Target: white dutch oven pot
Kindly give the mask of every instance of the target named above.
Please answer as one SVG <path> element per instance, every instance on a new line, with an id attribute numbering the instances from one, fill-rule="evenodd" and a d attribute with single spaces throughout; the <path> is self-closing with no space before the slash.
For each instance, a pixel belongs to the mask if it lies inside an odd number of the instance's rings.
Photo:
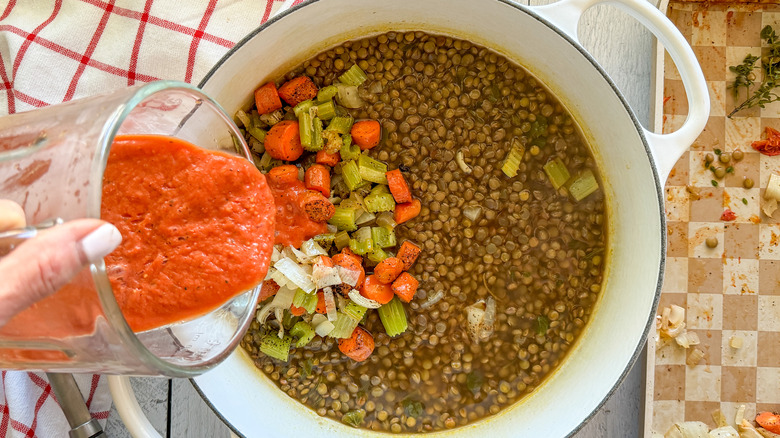
<path id="1" fill-rule="evenodd" d="M 653 323 L 663 275 L 666 240 L 662 186 L 673 165 L 704 128 L 710 110 L 705 79 L 690 47 L 671 22 L 645 0 L 566 0 L 547 6 L 530 8 L 505 0 L 311 0 L 270 20 L 234 47 L 199 85 L 230 113 L 249 106 L 256 86 L 275 79 L 310 56 L 347 40 L 393 30 L 422 30 L 463 38 L 493 49 L 530 70 L 548 86 L 578 121 L 591 145 L 605 182 L 610 231 L 607 269 L 602 296 L 593 317 L 562 365 L 529 396 L 497 415 L 458 429 L 432 434 L 437 436 L 506 437 L 562 437 L 575 432 L 600 406 L 626 374 L 639 353 Z M 651 30 L 669 52 L 680 73 L 689 101 L 689 115 L 680 129 L 671 134 L 660 135 L 645 130 L 605 72 L 577 41 L 577 24 L 584 11 L 598 3 L 608 3 L 627 12 Z M 341 437 L 376 435 L 319 416 L 283 393 L 254 366 L 248 355 L 239 349 L 218 367 L 193 380 L 212 408 L 236 433 L 249 437 L 276 436 Z M 115 398 L 125 420 L 137 421 L 126 407 L 121 385 L 115 380 Z"/>

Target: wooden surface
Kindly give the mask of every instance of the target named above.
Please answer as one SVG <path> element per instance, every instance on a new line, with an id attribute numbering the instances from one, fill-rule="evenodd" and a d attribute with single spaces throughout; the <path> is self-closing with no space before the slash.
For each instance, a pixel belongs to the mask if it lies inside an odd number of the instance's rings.
<path id="1" fill-rule="evenodd" d="M 644 126 L 650 126 L 652 60 L 654 52 L 652 35 L 629 16 L 611 7 L 596 6 L 585 13 L 580 23 L 579 36 L 584 46 L 606 70 L 623 93 Z M 229 437 L 230 431 L 201 399 L 188 380 L 136 378 L 133 383 L 139 402 L 161 435 L 168 438 Z M 623 382 L 595 415 L 574 437 L 579 438 L 632 438 L 640 436 L 644 392 L 643 381 L 645 358 L 641 357 Z M 107 435 L 113 438 L 125 438 L 130 436 L 113 409 L 106 428 Z M 531 0 L 530 5 L 539 5 L 553 2 L 541 0 Z"/>

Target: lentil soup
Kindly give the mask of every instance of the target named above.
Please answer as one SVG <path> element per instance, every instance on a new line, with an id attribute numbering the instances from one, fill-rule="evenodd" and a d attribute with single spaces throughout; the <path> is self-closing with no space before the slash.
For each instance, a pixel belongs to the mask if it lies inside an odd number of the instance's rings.
<path id="1" fill-rule="evenodd" d="M 580 130 L 562 104 L 526 70 L 490 50 L 462 40 L 418 32 L 393 32 L 348 42 L 313 57 L 283 77 L 285 81 L 305 74 L 321 87 L 333 84 L 354 63 L 368 76 L 359 90 L 365 105 L 348 111 L 353 118 L 380 120 L 383 140 L 371 153 L 378 160 L 403 171 L 412 192 L 423 204 L 418 218 L 395 228 L 399 242 L 410 239 L 423 249 L 409 272 L 421 282 L 414 300 L 405 306 L 410 328 L 394 339 L 386 335 L 376 312 L 370 313 L 362 325 L 375 336 L 375 353 L 358 363 L 341 354 L 333 339 L 317 337 L 303 348 L 293 349 L 286 364 L 260 353 L 261 326 L 255 321 L 241 344 L 258 366 L 279 388 L 317 413 L 353 425 L 345 414 L 361 412 L 360 427 L 383 432 L 429 432 L 459 427 L 500 412 L 534 390 L 561 363 L 587 323 L 601 290 L 607 237 L 604 192 L 599 189 L 576 202 L 571 185 L 552 187 L 561 168 L 567 177 L 599 171 Z M 477 302 L 476 308 L 494 305 L 496 315 L 488 333 L 470 331 L 467 315 Z M 501 168 L 514 148 L 519 148 L 521 160 L 513 178 Z"/>

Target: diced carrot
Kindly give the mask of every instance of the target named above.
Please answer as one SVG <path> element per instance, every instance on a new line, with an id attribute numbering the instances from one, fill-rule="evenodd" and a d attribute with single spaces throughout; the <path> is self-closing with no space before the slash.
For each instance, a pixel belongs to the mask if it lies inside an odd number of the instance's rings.
<path id="1" fill-rule="evenodd" d="M 402 243 L 396 256 L 398 258 L 403 262 L 404 266 L 404 270 L 409 270 L 414 263 L 421 252 L 421 248 L 415 244 L 407 240 Z"/>
<path id="2" fill-rule="evenodd" d="M 368 150 L 378 145 L 381 137 L 381 128 L 379 122 L 375 120 L 365 120 L 354 123 L 350 132 L 353 142 L 359 146 L 361 150 Z"/>
<path id="3" fill-rule="evenodd" d="M 316 163 L 332 167 L 336 166 L 341 160 L 340 153 L 336 152 L 332 154 L 324 150 L 319 150 L 316 155 Z"/>
<path id="4" fill-rule="evenodd" d="M 366 298 L 374 300 L 383 305 L 388 303 L 393 298 L 394 294 L 390 285 L 381 282 L 376 275 L 370 275 L 366 277 L 360 290 L 360 294 Z"/>
<path id="5" fill-rule="evenodd" d="M 402 272 L 392 284 L 392 290 L 401 300 L 407 303 L 413 299 L 419 285 L 419 282 L 412 275 L 407 272 Z"/>
<path id="6" fill-rule="evenodd" d="M 328 198 L 330 195 L 330 187 L 331 181 L 330 170 L 331 169 L 321 164 L 312 164 L 305 172 L 304 178 L 306 189 L 313 190 L 320 192 L 324 197 Z"/>
<path id="7" fill-rule="evenodd" d="M 341 255 L 342 254 L 352 257 L 358 264 L 362 264 L 363 259 L 360 255 L 356 254 L 348 247 L 344 247 L 341 251 Z"/>
<path id="8" fill-rule="evenodd" d="M 284 120 L 274 125 L 267 133 L 264 143 L 266 150 L 272 158 L 287 161 L 293 161 L 299 159 L 303 152 L 303 147 L 300 141 L 299 125 L 297 121 L 291 120 Z"/>
<path id="9" fill-rule="evenodd" d="M 281 86 L 278 91 L 279 96 L 286 102 L 292 106 L 295 106 L 299 103 L 309 99 L 313 99 L 317 95 L 318 89 L 316 85 L 308 76 L 301 76 L 290 80 Z"/>
<path id="10" fill-rule="evenodd" d="M 319 192 L 310 190 L 307 190 L 303 196 L 302 205 L 304 210 L 312 221 L 319 222 L 325 222 L 333 216 L 335 212 L 335 206 Z"/>
<path id="11" fill-rule="evenodd" d="M 305 312 L 305 308 L 301 307 L 298 307 L 294 305 L 291 305 L 290 312 L 293 316 L 300 316 L 304 314 Z"/>
<path id="12" fill-rule="evenodd" d="M 365 361 L 373 352 L 375 345 L 372 335 L 360 326 L 357 326 L 349 338 L 339 339 L 338 342 L 339 350 L 348 357 L 358 362 Z"/>
<path id="13" fill-rule="evenodd" d="M 298 180 L 298 168 L 294 165 L 282 165 L 270 169 L 266 176 L 270 181 L 270 182 L 282 185 L 286 185 Z"/>
<path id="14" fill-rule="evenodd" d="M 267 280 L 262 283 L 259 300 L 261 302 L 271 297 L 275 296 L 278 291 L 280 290 L 280 286 L 273 280 Z"/>
<path id="15" fill-rule="evenodd" d="M 396 257 L 388 257 L 380 262 L 374 269 L 374 274 L 376 275 L 380 282 L 387 284 L 391 283 L 404 271 L 404 263 Z"/>
<path id="16" fill-rule="evenodd" d="M 343 252 L 332 256 L 333 263 L 346 269 L 359 272 L 359 276 L 355 288 L 360 288 L 365 280 L 365 271 L 362 265 L 362 258 L 361 258 L 350 251 L 347 253 Z"/>
<path id="17" fill-rule="evenodd" d="M 420 214 L 421 210 L 421 203 L 419 199 L 413 199 L 409 202 L 401 204 L 397 204 L 394 213 L 394 219 L 396 224 L 400 224 L 412 219 L 416 217 Z"/>
<path id="18" fill-rule="evenodd" d="M 780 434 L 780 414 L 769 412 L 760 412 L 756 417 L 756 422 L 760 426 L 769 431 L 773 433 Z"/>
<path id="19" fill-rule="evenodd" d="M 315 312 L 321 314 L 326 314 L 327 312 L 327 307 L 324 298 L 324 292 L 322 291 L 318 291 L 317 294 L 317 299 L 318 299 L 316 307 Z"/>
<path id="20" fill-rule="evenodd" d="M 411 191 L 400 169 L 396 169 L 391 171 L 386 172 L 386 176 L 388 183 L 388 187 L 396 202 L 396 203 L 401 204 L 412 201 Z"/>
<path id="21" fill-rule="evenodd" d="M 272 81 L 255 90 L 255 101 L 257 110 L 259 114 L 267 114 L 282 108 L 282 104 L 279 97 L 276 86 Z"/>

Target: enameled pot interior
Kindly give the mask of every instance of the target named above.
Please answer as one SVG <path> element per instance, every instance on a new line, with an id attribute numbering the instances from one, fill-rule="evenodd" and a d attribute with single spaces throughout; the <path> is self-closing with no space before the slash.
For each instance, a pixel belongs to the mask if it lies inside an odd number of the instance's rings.
<path id="1" fill-rule="evenodd" d="M 271 21 L 230 51 L 200 85 L 230 113 L 250 105 L 254 88 L 281 75 L 310 56 L 346 40 L 393 30 L 420 30 L 462 38 L 490 48 L 528 69 L 550 88 L 577 120 L 589 141 L 605 182 L 610 228 L 606 281 L 593 318 L 562 366 L 531 395 L 497 415 L 459 429 L 435 434 L 476 436 L 483 434 L 512 437 L 567 436 L 592 414 L 615 387 L 637 355 L 652 320 L 661 278 L 665 242 L 662 202 L 658 180 L 639 124 L 607 76 L 583 50 L 550 25 L 523 7 L 503 0 L 366 0 L 359 2 L 347 0 L 313 0 Z M 247 355 L 239 350 L 215 370 L 195 379 L 196 385 L 221 417 L 243 436 L 254 436 L 274 431 L 289 435 L 315 433 L 319 436 L 363 436 L 369 433 L 320 417 L 280 391 L 254 367 Z"/>

